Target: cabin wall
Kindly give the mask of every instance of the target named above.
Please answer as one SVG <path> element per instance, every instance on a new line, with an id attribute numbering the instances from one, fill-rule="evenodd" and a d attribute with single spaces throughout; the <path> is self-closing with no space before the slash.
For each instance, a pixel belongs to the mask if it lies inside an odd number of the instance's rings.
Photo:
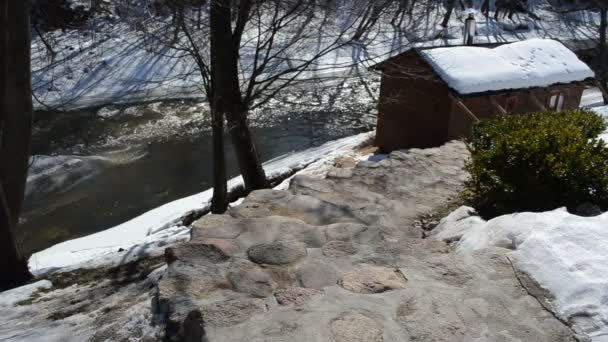
<path id="1" fill-rule="evenodd" d="M 406 55 L 394 62 L 399 68 L 387 68 L 383 70 L 378 107 L 378 117 L 376 135 L 376 144 L 381 150 L 388 152 L 399 149 L 416 147 L 421 148 L 440 146 L 447 140 L 450 106 L 447 87 L 433 74 L 429 66 L 415 54 Z"/>
<path id="2" fill-rule="evenodd" d="M 532 93 L 538 100 L 548 111 L 549 100 L 550 96 L 556 92 L 561 92 L 565 98 L 563 110 L 569 110 L 579 108 L 584 88 L 582 84 L 570 84 L 568 85 L 560 85 L 544 88 L 529 90 L 523 90 L 504 93 L 492 94 L 463 98 L 461 100 L 480 120 L 498 115 L 501 113 L 499 109 L 493 105 L 490 99 L 492 98 L 509 113 L 524 114 L 535 112 L 543 111 L 533 99 L 531 95 Z M 448 133 L 448 139 L 459 139 L 470 135 L 474 121 L 456 104 L 455 100 L 450 103 L 450 115 Z"/>

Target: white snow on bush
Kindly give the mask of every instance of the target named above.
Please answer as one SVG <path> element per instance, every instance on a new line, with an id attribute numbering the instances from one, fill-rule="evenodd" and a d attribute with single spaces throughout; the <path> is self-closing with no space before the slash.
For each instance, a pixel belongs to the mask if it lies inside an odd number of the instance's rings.
<path id="1" fill-rule="evenodd" d="M 75 268 L 118 264 L 131 261 L 143 256 L 160 254 L 168 244 L 190 239 L 190 228 L 182 225 L 181 218 L 189 212 L 208 208 L 213 193 L 210 189 L 200 193 L 165 204 L 115 227 L 77 239 L 66 241 L 34 254 L 29 258 L 29 267 L 34 274 L 41 275 L 49 272 L 67 270 Z M 329 168 L 336 157 L 352 154 L 356 148 L 370 141 L 374 133 L 368 132 L 326 143 L 320 146 L 282 156 L 269 161 L 263 165 L 268 176 L 287 174 L 311 165 L 311 170 L 303 170 L 302 172 L 318 175 Z M 242 177 L 235 177 L 228 182 L 229 190 L 243 185 Z"/>
<path id="2" fill-rule="evenodd" d="M 583 80 L 594 77 L 594 72 L 571 51 L 558 41 L 547 39 L 531 39 L 524 41 L 502 45 L 495 48 L 464 46 L 429 49 L 420 51 L 421 56 L 426 60 L 446 83 L 460 94 L 467 94 L 512 89 L 522 89 L 534 87 L 543 87 L 559 83 L 568 83 Z"/>
<path id="3" fill-rule="evenodd" d="M 459 253 L 467 253 L 490 247 L 501 247 L 511 250 L 510 255 L 517 269 L 529 275 L 543 288 L 551 293 L 555 298 L 551 303 L 554 311 L 565 320 L 572 323 L 577 332 L 589 335 L 594 342 L 608 342 L 608 213 L 594 217 L 582 217 L 570 214 L 564 209 L 538 213 L 520 213 L 501 216 L 486 222 L 474 214 L 474 208 L 461 207 L 440 222 L 437 228 L 435 238 L 447 241 L 457 241 L 456 248 Z"/>
<path id="4" fill-rule="evenodd" d="M 599 107 L 595 107 L 590 109 L 602 116 L 607 123 L 608 123 L 608 106 L 603 106 Z M 608 130 L 599 136 L 599 138 L 603 140 L 608 144 Z"/>

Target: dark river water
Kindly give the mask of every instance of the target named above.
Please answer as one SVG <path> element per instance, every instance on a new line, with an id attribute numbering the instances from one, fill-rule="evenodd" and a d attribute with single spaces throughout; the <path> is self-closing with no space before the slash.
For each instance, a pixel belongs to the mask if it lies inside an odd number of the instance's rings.
<path id="1" fill-rule="evenodd" d="M 64 113 L 38 113 L 35 125 L 33 150 L 34 160 L 28 181 L 26 205 L 22 222 L 16 234 L 16 238 L 25 254 L 40 250 L 59 242 L 110 228 L 167 202 L 203 191 L 211 187 L 211 137 L 208 128 L 208 117 L 204 105 L 190 103 L 156 104 L 134 107 Z M 363 101 L 350 107 L 328 106 L 322 98 L 317 106 L 280 104 L 277 109 L 254 112 L 251 116 L 252 129 L 261 157 L 265 161 L 289 152 L 303 150 L 333 140 L 373 129 L 375 121 L 372 105 Z M 237 175 L 237 169 L 230 144 L 230 139 L 226 136 L 229 178 Z"/>

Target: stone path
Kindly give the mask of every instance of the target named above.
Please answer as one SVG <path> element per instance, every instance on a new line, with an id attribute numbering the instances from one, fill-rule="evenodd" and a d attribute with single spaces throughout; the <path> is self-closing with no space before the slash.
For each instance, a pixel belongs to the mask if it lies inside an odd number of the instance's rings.
<path id="1" fill-rule="evenodd" d="M 294 177 L 288 191 L 266 190 L 253 192 L 242 204 L 229 210 L 225 215 L 208 215 L 193 224 L 192 241 L 167 249 L 168 269 L 160 281 L 152 304 L 158 320 L 167 323 L 167 332 L 171 339 L 191 341 L 333 341 L 337 342 L 378 341 L 575 341 L 570 329 L 541 307 L 538 302 L 524 290 L 514 275 L 512 266 L 502 251 L 488 250 L 468 259 L 450 252 L 449 246 L 441 241 L 423 238 L 423 232 L 417 220 L 422 216 L 437 210 L 458 193 L 465 178 L 462 166 L 468 154 L 463 143 L 453 142 L 440 148 L 391 153 L 385 160 L 360 162 L 355 168 L 333 168 L 325 179 Z"/>

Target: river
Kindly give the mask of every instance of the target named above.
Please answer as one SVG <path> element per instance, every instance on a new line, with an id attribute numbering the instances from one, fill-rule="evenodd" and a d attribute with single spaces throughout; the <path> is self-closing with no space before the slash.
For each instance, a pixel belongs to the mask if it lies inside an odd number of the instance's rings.
<path id="1" fill-rule="evenodd" d="M 46 248 L 59 242 L 107 229 L 130 219 L 164 203 L 208 189 L 211 185 L 211 143 L 208 109 L 204 103 L 183 102 L 153 103 L 129 107 L 110 107 L 72 112 L 41 112 L 36 114 L 33 142 L 33 159 L 28 182 L 25 207 L 20 226 L 16 233 L 17 242 L 26 254 Z M 303 94 L 286 94 L 264 108 L 251 113 L 250 123 L 261 158 L 265 161 L 289 152 L 302 150 L 333 140 L 373 129 L 375 122 L 373 95 L 358 82 L 330 89 L 314 89 Z M 230 178 L 238 174 L 229 137 L 226 137 L 227 169 Z"/>

